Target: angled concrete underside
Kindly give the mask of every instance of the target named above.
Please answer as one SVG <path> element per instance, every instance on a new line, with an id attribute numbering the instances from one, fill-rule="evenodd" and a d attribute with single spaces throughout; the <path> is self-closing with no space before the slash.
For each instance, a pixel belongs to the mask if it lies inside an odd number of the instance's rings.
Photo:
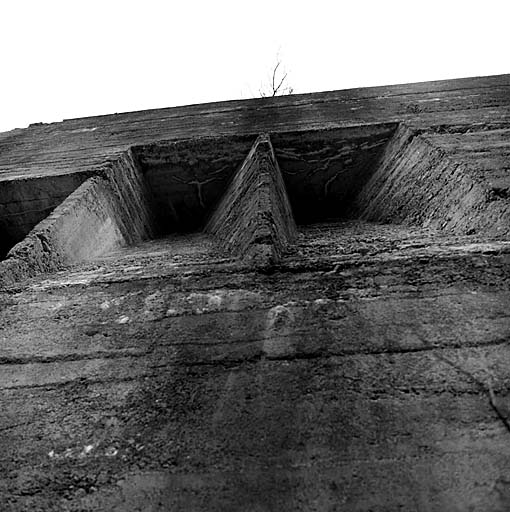
<path id="1" fill-rule="evenodd" d="M 371 177 L 357 200 L 362 218 L 383 221 L 412 223 L 434 228 L 466 233 L 482 232 L 486 236 L 500 236 L 508 238 L 510 227 L 509 191 L 510 133 L 509 128 L 454 135 L 423 134 L 403 125 L 397 132 L 382 158 L 379 168 Z M 453 142 L 463 150 L 460 154 L 445 150 Z"/>
<path id="2" fill-rule="evenodd" d="M 260 136 L 255 142 L 248 156 L 234 177 L 220 203 L 206 225 L 205 230 L 213 234 L 221 248 L 256 264 L 268 264 L 279 262 L 284 253 L 290 249 L 297 236 L 297 231 L 282 177 L 268 136 Z"/>
<path id="3" fill-rule="evenodd" d="M 90 260 L 117 247 L 134 243 L 152 236 L 154 224 L 148 204 L 146 185 L 129 152 L 115 160 L 104 172 L 88 178 L 80 185 L 52 211 L 50 215 L 37 224 L 25 237 L 8 252 L 4 261 L 0 261 L 0 284 L 5 286 L 43 272 L 53 271 L 78 262 Z"/>
<path id="4" fill-rule="evenodd" d="M 183 107 L 67 121 L 0 134 L 0 451 L 0 507 L 1 511 L 205 510 L 507 511 L 510 507 L 510 174 L 510 76 L 500 76 Z"/>

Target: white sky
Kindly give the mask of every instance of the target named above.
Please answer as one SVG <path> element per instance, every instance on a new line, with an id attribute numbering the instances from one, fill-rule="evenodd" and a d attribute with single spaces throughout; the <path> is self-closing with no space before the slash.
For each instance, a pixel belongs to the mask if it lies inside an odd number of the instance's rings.
<path id="1" fill-rule="evenodd" d="M 32 123 L 57 121 L 67 118 L 258 96 L 261 84 L 267 82 L 278 53 L 295 93 L 504 73 L 510 73 L 510 0 L 421 0 L 393 1 L 361 0 L 337 1 L 316 0 L 300 1 L 259 0 L 252 2 L 218 0 L 140 1 L 94 0 L 0 0 L 0 132 Z"/>

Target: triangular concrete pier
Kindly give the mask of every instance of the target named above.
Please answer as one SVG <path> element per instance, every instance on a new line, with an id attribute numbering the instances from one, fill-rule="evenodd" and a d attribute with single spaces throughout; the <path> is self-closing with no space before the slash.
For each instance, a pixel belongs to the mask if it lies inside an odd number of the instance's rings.
<path id="1" fill-rule="evenodd" d="M 297 230 L 281 173 L 268 135 L 263 134 L 258 137 L 244 162 L 234 177 L 222 199 L 207 224 L 206 231 L 214 235 L 221 246 L 231 254 L 258 265 L 275 264 L 291 246 L 297 237 Z"/>

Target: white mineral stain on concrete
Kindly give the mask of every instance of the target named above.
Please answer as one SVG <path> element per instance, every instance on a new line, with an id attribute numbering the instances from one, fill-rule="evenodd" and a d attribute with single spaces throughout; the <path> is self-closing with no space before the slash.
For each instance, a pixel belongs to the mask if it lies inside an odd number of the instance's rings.
<path id="1" fill-rule="evenodd" d="M 188 303 L 192 313 L 197 314 L 201 314 L 219 310 L 222 303 L 222 298 L 219 294 L 213 293 L 192 293 L 186 298 L 186 302 Z"/>
<path id="2" fill-rule="evenodd" d="M 78 455 L 78 458 L 83 458 L 90 454 L 94 448 L 94 444 L 88 444 L 87 446 L 86 444 Z"/>
<path id="3" fill-rule="evenodd" d="M 194 292 L 184 296 L 174 296 L 162 302 L 159 306 L 160 308 L 164 305 L 166 309 L 166 316 L 176 316 L 190 314 L 203 314 L 224 311 L 239 311 L 259 305 L 263 302 L 263 295 L 258 292 L 254 292 L 247 290 L 240 289 L 238 290 L 212 290 L 208 292 Z M 146 299 L 156 300 L 153 294 Z M 149 311 L 148 306 L 145 310 Z"/>
<path id="4" fill-rule="evenodd" d="M 208 297 L 208 307 L 214 309 L 219 309 L 222 303 L 222 297 L 218 294 L 213 294 Z"/>
<path id="5" fill-rule="evenodd" d="M 81 133 L 92 132 L 98 129 L 98 127 L 94 127 L 90 128 L 84 128 L 72 130 L 68 133 Z"/>
<path id="6" fill-rule="evenodd" d="M 84 445 L 83 448 L 69 448 L 65 449 L 62 453 L 58 453 L 53 449 L 48 453 L 48 457 L 53 459 L 70 458 L 74 458 L 81 459 L 91 454 L 96 445 L 93 444 Z"/>
<path id="7" fill-rule="evenodd" d="M 50 279 L 39 281 L 34 284 L 28 286 L 28 289 L 36 291 L 44 291 L 48 289 L 53 289 L 64 288 L 72 286 L 78 286 L 89 285 L 92 281 L 92 277 L 75 276 L 71 276 L 71 277 L 59 279 Z"/>
<path id="8" fill-rule="evenodd" d="M 118 449 L 114 447 L 110 447 L 105 451 L 105 455 L 108 457 L 112 457 L 117 455 L 118 451 Z"/>

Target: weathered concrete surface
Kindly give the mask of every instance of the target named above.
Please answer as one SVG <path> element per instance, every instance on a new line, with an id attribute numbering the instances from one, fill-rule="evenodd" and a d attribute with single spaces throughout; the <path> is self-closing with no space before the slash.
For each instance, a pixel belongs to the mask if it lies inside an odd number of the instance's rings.
<path id="1" fill-rule="evenodd" d="M 110 165 L 103 175 L 89 178 L 62 202 L 48 217 L 43 220 L 20 242 L 11 249 L 4 261 L 0 261 L 0 286 L 5 286 L 41 272 L 51 271 L 75 263 L 92 259 L 121 245 L 125 245 L 149 238 L 154 228 L 145 184 L 132 158 L 126 153 Z"/>
<path id="2" fill-rule="evenodd" d="M 61 123 L 34 125 L 25 130 L 13 130 L 12 135 L 0 139 L 0 157 L 4 176 L 23 176 L 30 172 L 57 175 L 101 165 L 104 158 L 133 145 L 150 144 L 158 141 L 186 139 L 210 136 L 250 134 L 344 127 L 368 123 L 398 122 L 418 119 L 428 125 L 468 125 L 508 121 L 510 75 L 431 82 L 259 99 L 216 103 L 68 120 Z"/>
<path id="3" fill-rule="evenodd" d="M 219 246 L 225 251 L 257 265 L 271 265 L 278 262 L 291 247 L 297 236 L 297 230 L 290 206 L 282 176 L 269 137 L 261 134 L 257 139 L 244 162 L 234 177 L 205 227 L 205 231 L 212 234 L 216 239 Z"/>
<path id="4" fill-rule="evenodd" d="M 503 146 L 493 147 L 489 142 L 498 130 L 508 129 L 510 124 L 510 75 L 434 82 L 191 106 L 70 120 L 59 123 L 37 125 L 2 134 L 0 145 L 0 257 L 4 255 L 69 194 L 91 175 L 103 173 L 108 164 L 132 149 L 138 159 L 151 193 L 157 231 L 161 234 L 200 228 L 258 134 L 270 132 L 298 223 L 320 221 L 345 215 L 357 193 L 376 168 L 376 161 L 396 126 L 402 123 L 428 135 L 439 134 L 447 152 L 455 151 L 457 159 L 474 161 L 474 167 L 489 170 L 495 165 L 504 173 L 508 155 Z M 456 151 L 456 139 L 474 128 L 479 135 L 476 144 L 484 146 L 484 151 L 463 150 Z M 505 196 L 507 188 L 496 185 L 496 197 Z M 311 132 L 300 142 L 299 132 Z M 322 135 L 311 135 L 312 130 L 322 130 Z M 306 201 L 311 208 L 302 208 Z"/>
<path id="5" fill-rule="evenodd" d="M 4 258 L 8 251 L 28 234 L 36 224 L 43 220 L 81 184 L 87 178 L 86 174 L 75 173 L 57 177 L 34 177 L 30 176 L 26 178 L 4 180 L 0 181 L 0 259 Z"/>
<path id="6" fill-rule="evenodd" d="M 400 223 L 405 222 L 463 233 L 483 232 L 487 236 L 492 234 L 509 237 L 510 232 L 510 129 L 485 129 L 477 131 L 475 126 L 467 133 L 425 134 L 402 124 L 386 149 L 379 166 L 357 199 L 360 215 L 366 219 Z"/>
<path id="7" fill-rule="evenodd" d="M 279 166 L 282 172 L 291 203 L 294 216 L 298 224 L 305 224 L 349 216 L 354 200 L 377 168 L 382 154 L 387 144 L 393 137 L 397 127 L 396 123 L 365 124 L 356 126 L 324 130 L 277 133 L 271 136 Z"/>
<path id="8" fill-rule="evenodd" d="M 507 512 L 510 508 L 510 241 L 508 227 L 508 135 L 510 115 L 510 76 L 503 76 L 177 108 L 75 120 L 0 135 L 0 231 L 9 235 L 2 252 L 19 242 L 0 265 L 3 284 L 0 295 L 0 511 L 133 511 L 137 510 L 230 511 L 302 510 Z M 269 266 L 258 267 L 227 255 L 207 233 L 175 233 L 200 229 L 246 157 L 257 135 L 269 131 L 298 229 L 293 251 Z"/>
<path id="9" fill-rule="evenodd" d="M 159 237 L 175 232 L 188 232 L 201 229 L 213 209 L 220 200 L 228 184 L 248 154 L 255 140 L 255 136 L 232 136 L 228 137 L 211 137 L 180 141 L 168 141 L 145 145 L 133 146 L 133 152 L 143 174 L 147 187 L 151 192 L 151 208 L 155 218 L 155 227 Z"/>
<path id="10" fill-rule="evenodd" d="M 510 409 L 509 292 L 510 246 L 501 242 L 482 242 L 474 236 L 460 238 L 436 237 L 433 251 L 426 246 L 434 231 L 350 223 L 312 227 L 302 232 L 300 270 L 293 255 L 281 269 L 269 275 L 239 268 L 215 255 L 213 243 L 203 236 L 174 238 L 123 249 L 81 267 L 28 281 L 23 288 L 1 296 L 2 347 L 0 376 L 2 417 L 0 488 L 5 510 L 305 510 L 507 510 L 509 505 L 510 435 L 506 421 Z"/>

